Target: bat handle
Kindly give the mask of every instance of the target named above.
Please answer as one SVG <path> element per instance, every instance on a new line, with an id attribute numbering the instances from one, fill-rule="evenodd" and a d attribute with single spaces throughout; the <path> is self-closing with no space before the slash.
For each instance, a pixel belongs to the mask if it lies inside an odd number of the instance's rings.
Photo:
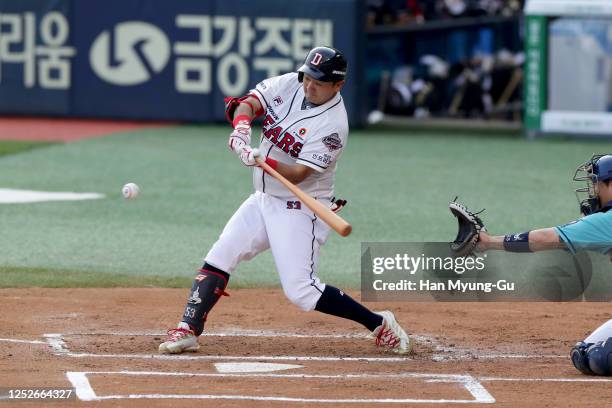
<path id="1" fill-rule="evenodd" d="M 345 220 L 323 204 L 308 194 L 292 183 L 269 165 L 260 157 L 256 157 L 255 160 L 260 167 L 280 182 L 293 194 L 298 198 L 309 208 L 323 221 L 333 229 L 340 235 L 344 237 L 348 236 L 352 231 L 352 226 Z"/>

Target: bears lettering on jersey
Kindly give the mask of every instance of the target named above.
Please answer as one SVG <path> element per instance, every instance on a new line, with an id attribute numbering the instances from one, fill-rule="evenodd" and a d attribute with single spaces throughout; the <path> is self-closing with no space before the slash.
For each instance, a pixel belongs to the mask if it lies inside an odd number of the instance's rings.
<path id="1" fill-rule="evenodd" d="M 294 143 L 290 152 L 289 153 L 293 158 L 297 158 L 302 149 L 303 145 L 303 143 L 299 142 L 295 142 L 297 143 Z"/>
<path id="2" fill-rule="evenodd" d="M 266 138 L 280 149 L 294 158 L 297 158 L 303 146 L 303 143 L 295 141 L 295 137 L 288 132 L 286 132 L 281 136 L 283 129 L 279 126 L 270 129 L 266 129 L 263 133 Z"/>
<path id="3" fill-rule="evenodd" d="M 282 131 L 281 127 L 278 126 L 271 129 L 268 129 L 264 130 L 264 136 L 274 144 L 278 144 L 278 139 Z"/>
<path id="4" fill-rule="evenodd" d="M 262 124 L 264 129 L 265 129 L 274 124 L 275 120 L 269 113 L 264 119 Z"/>
<path id="5" fill-rule="evenodd" d="M 299 185 L 304 191 L 318 197 L 333 197 L 335 173 L 336 168 L 335 163 L 345 146 L 348 135 L 348 124 L 346 110 L 341 96 L 337 94 L 325 104 L 318 107 L 312 106 L 308 111 L 301 108 L 304 97 L 303 84 L 298 81 L 298 76 L 296 72 L 265 79 L 265 88 L 260 84 L 255 88 L 250 90 L 250 94 L 255 95 L 265 107 L 263 118 L 263 127 L 260 137 L 260 149 L 270 158 L 288 165 L 298 164 L 312 168 L 317 173 L 312 173 Z M 268 176 L 260 167 L 254 167 L 253 172 L 253 182 L 256 190 L 273 196 L 296 200 L 280 181 Z"/>
<path id="6" fill-rule="evenodd" d="M 278 147 L 287 153 L 289 153 L 289 150 L 295 141 L 295 138 L 287 132 L 286 132 L 281 140 L 277 144 Z"/>

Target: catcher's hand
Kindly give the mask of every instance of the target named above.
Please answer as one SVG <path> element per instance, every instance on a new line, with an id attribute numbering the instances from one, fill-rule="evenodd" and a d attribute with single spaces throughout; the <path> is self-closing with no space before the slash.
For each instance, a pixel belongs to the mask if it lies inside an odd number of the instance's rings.
<path id="1" fill-rule="evenodd" d="M 484 224 L 478 215 L 484 210 L 474 214 L 463 205 L 455 201 L 449 203 L 449 209 L 453 215 L 457 218 L 458 224 L 458 232 L 456 238 L 450 245 L 451 250 L 456 257 L 473 255 L 480 238 L 481 231 L 486 231 Z"/>

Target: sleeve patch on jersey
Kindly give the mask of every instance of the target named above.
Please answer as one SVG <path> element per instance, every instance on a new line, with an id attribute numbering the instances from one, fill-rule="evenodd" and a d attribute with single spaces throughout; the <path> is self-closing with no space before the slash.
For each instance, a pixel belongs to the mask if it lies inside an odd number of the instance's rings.
<path id="1" fill-rule="evenodd" d="M 341 148 L 342 148 L 342 143 L 338 133 L 332 133 L 331 135 L 327 136 L 322 139 L 323 144 L 328 148 L 330 152 L 337 150 Z"/>
<path id="2" fill-rule="evenodd" d="M 260 87 L 264 90 L 268 89 L 267 88 L 267 86 L 264 81 L 262 81 L 258 83 L 257 86 Z"/>
<path id="3" fill-rule="evenodd" d="M 325 167 L 315 162 L 302 158 L 298 158 L 296 162 L 307 166 L 319 171 L 320 172 L 327 169 L 329 167 Z M 312 167 L 315 166 L 317 167 Z"/>

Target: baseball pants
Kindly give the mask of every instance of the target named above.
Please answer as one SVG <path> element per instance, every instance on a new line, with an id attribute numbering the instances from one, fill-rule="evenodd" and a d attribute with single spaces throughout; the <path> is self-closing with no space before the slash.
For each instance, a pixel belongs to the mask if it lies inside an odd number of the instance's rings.
<path id="1" fill-rule="evenodd" d="M 320 247 L 325 243 L 329 235 L 330 228 L 296 198 L 291 199 L 279 198 L 257 191 L 244 201 L 240 207 L 229 220 L 218 239 L 205 257 L 206 262 L 232 275 L 240 261 L 251 259 L 267 249 L 271 249 L 284 293 L 290 301 L 306 312 L 314 309 L 325 287 L 316 274 Z M 329 205 L 329 200 L 324 200 L 325 205 Z"/>

